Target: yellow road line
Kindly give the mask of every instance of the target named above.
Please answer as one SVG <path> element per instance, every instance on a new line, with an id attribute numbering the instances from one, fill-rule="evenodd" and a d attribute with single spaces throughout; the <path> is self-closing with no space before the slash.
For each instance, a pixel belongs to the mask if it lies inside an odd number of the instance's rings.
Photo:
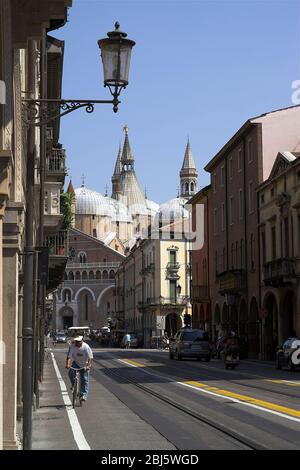
<path id="1" fill-rule="evenodd" d="M 215 387 L 211 387 L 206 384 L 194 381 L 186 381 L 182 383 L 201 389 L 203 389 L 206 391 L 210 391 L 222 396 L 239 400 L 239 401 L 251 404 L 274 411 L 289 415 L 295 417 L 300 418 L 300 411 L 295 409 L 285 407 L 274 403 L 261 400 L 248 396 L 242 395 Z"/>
<path id="2" fill-rule="evenodd" d="M 124 360 L 119 360 L 124 363 L 129 363 L 127 364 L 132 365 L 136 367 L 140 367 L 142 368 L 146 367 L 145 365 L 134 360 L 130 359 L 122 359 Z"/>
<path id="3" fill-rule="evenodd" d="M 298 387 L 300 386 L 300 382 L 296 382 L 284 380 L 279 380 L 263 379 L 267 382 L 268 382 L 274 383 L 287 385 L 291 386 Z"/>

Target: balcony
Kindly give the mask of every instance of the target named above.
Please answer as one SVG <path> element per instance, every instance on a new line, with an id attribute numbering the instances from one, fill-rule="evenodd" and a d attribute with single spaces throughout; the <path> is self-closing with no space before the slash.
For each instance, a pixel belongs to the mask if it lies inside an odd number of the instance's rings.
<path id="1" fill-rule="evenodd" d="M 65 270 L 68 258 L 67 235 L 67 231 L 61 231 L 54 235 L 50 235 L 46 237 L 45 244 L 49 251 L 49 271 L 47 291 L 50 292 L 57 288 L 63 281 L 64 277 Z"/>
<path id="2" fill-rule="evenodd" d="M 179 280 L 180 278 L 179 274 L 178 276 L 178 271 L 180 267 L 180 264 L 177 262 L 170 262 L 167 264 L 166 271 L 166 279 L 171 280 Z"/>
<path id="3" fill-rule="evenodd" d="M 263 281 L 266 286 L 280 287 L 287 284 L 291 284 L 296 279 L 295 264 L 295 258 L 280 258 L 264 264 Z"/>
<path id="4" fill-rule="evenodd" d="M 196 303 L 209 303 L 210 301 L 209 291 L 209 287 L 205 285 L 192 285 L 192 301 Z"/>
<path id="5" fill-rule="evenodd" d="M 164 297 L 163 299 L 157 298 L 147 298 L 146 301 L 139 301 L 138 304 L 138 310 L 141 311 L 148 310 L 150 309 L 155 310 L 158 308 L 162 310 L 172 308 L 173 310 L 177 310 L 182 311 L 185 307 L 187 302 L 187 298 L 184 296 L 177 296 L 177 299 L 173 298 Z"/>
<path id="6" fill-rule="evenodd" d="M 140 272 L 141 275 L 145 275 L 150 273 L 154 273 L 155 269 L 155 263 L 152 263 L 142 269 Z"/>
<path id="7" fill-rule="evenodd" d="M 246 286 L 246 279 L 245 270 L 234 269 L 232 270 L 225 271 L 222 273 L 216 275 L 219 281 L 219 293 L 222 295 L 228 294 L 229 295 L 241 295 L 244 293 Z"/>
<path id="8" fill-rule="evenodd" d="M 83 270 L 90 269 L 95 269 L 99 268 L 103 269 L 108 268 L 117 268 L 120 266 L 120 262 L 103 262 L 83 263 L 78 263 L 68 262 L 68 267 L 67 265 L 68 270 L 81 269 L 85 269 Z"/>
<path id="9" fill-rule="evenodd" d="M 49 180 L 64 183 L 65 177 L 67 173 L 66 168 L 66 156 L 65 149 L 52 149 L 51 154 L 47 157 L 46 162 L 46 178 Z"/>

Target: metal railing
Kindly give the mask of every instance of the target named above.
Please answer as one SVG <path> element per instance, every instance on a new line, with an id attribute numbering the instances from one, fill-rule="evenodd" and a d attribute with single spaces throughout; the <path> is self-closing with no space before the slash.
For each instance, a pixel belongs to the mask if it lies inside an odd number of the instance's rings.
<path id="1" fill-rule="evenodd" d="M 67 269 L 73 270 L 74 269 L 81 269 L 100 268 L 117 268 L 119 267 L 121 263 L 119 262 L 104 262 L 84 263 L 76 263 L 68 262 Z"/>
<path id="2" fill-rule="evenodd" d="M 54 235 L 47 236 L 45 241 L 45 245 L 48 247 L 50 256 L 61 256 L 66 257 L 68 256 L 67 243 L 67 231 L 60 231 L 58 234 Z"/>
<path id="3" fill-rule="evenodd" d="M 68 284 L 73 285 L 95 284 L 100 285 L 98 284 L 103 284 L 107 285 L 108 284 L 115 285 L 114 279 L 87 279 L 77 280 L 79 279 L 73 280 L 66 279 L 62 282 L 66 285 Z"/>
<path id="4" fill-rule="evenodd" d="M 46 171 L 53 173 L 66 173 L 66 158 L 65 149 L 52 149 L 51 155 L 48 156 L 46 160 Z"/>
<path id="5" fill-rule="evenodd" d="M 295 269 L 295 259 L 291 258 L 279 258 L 264 264 L 264 280 L 270 280 L 275 279 L 273 280 L 279 279 L 285 277 L 292 277 L 296 276 Z"/>

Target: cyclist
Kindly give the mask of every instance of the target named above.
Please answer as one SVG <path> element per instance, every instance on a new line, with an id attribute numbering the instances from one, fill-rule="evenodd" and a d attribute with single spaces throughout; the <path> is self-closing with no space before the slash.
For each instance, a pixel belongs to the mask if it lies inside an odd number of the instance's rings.
<path id="1" fill-rule="evenodd" d="M 80 401 L 86 401 L 87 399 L 89 387 L 89 372 L 91 368 L 92 363 L 93 355 L 92 351 L 88 344 L 83 341 L 83 336 L 78 336 L 74 338 L 74 342 L 70 346 L 67 354 L 66 363 L 66 368 L 69 369 L 69 377 L 73 388 L 75 376 L 75 371 L 71 367 L 76 369 L 80 369 L 81 378 L 81 382 Z"/>

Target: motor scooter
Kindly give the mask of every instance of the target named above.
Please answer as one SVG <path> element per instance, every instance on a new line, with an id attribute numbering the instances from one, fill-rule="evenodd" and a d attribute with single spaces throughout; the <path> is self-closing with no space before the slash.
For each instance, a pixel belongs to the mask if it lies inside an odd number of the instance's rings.
<path id="1" fill-rule="evenodd" d="M 237 352 L 230 352 L 230 351 L 225 353 L 225 350 L 224 353 L 224 360 L 225 368 L 227 369 L 231 368 L 233 369 L 239 365 L 239 353 Z"/>

